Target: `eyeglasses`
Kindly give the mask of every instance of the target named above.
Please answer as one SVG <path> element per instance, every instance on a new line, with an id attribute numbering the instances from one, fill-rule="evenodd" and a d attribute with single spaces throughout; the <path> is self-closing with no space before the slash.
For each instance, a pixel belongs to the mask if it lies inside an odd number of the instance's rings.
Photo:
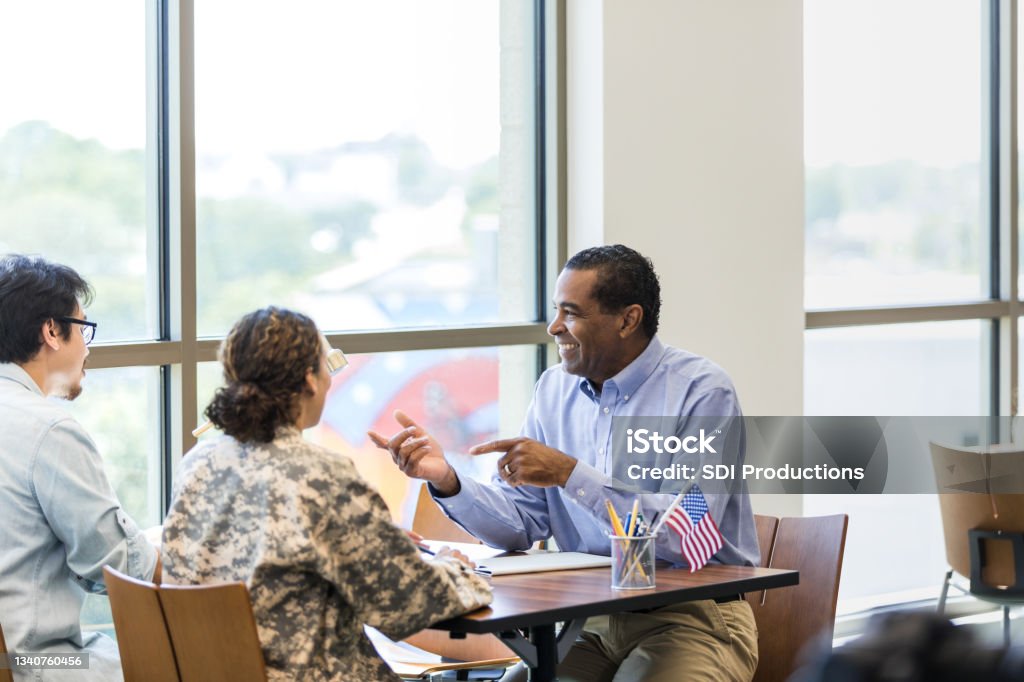
<path id="1" fill-rule="evenodd" d="M 333 348 L 325 336 L 321 333 L 320 338 L 322 347 L 326 354 L 326 361 L 329 374 L 332 377 L 336 375 L 349 364 L 346 355 L 339 349 Z"/>
<path id="2" fill-rule="evenodd" d="M 88 321 L 70 317 L 62 317 L 58 320 L 65 322 L 81 325 L 81 332 L 84 339 L 85 345 L 89 345 L 94 340 L 98 324 L 96 322 Z"/>

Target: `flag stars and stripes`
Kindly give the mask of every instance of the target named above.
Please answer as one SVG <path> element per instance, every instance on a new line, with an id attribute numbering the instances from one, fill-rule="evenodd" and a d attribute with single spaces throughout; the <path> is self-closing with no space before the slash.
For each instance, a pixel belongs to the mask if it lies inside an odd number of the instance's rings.
<path id="1" fill-rule="evenodd" d="M 692 573 L 704 566 L 723 545 L 723 539 L 711 514 L 705 499 L 699 487 L 695 485 L 684 496 L 681 503 L 671 510 L 666 523 L 680 535 L 681 551 L 689 566 Z"/>

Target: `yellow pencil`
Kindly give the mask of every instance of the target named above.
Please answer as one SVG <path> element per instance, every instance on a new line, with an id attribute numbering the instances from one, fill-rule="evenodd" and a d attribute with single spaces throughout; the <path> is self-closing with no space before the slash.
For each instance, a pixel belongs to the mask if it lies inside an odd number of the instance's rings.
<path id="1" fill-rule="evenodd" d="M 611 501 L 606 499 L 606 504 L 610 520 L 615 534 L 620 537 L 627 537 L 624 529 L 618 516 L 615 511 Z M 633 565 L 627 568 L 627 575 L 634 570 L 638 570 L 643 579 L 647 579 L 646 573 L 641 565 L 638 564 L 639 556 L 633 560 Z M 622 542 L 626 542 L 624 539 Z"/>
<path id="2" fill-rule="evenodd" d="M 610 500 L 606 500 L 606 504 L 609 516 L 613 529 L 618 536 L 624 536 L 624 530 L 620 520 Z"/>

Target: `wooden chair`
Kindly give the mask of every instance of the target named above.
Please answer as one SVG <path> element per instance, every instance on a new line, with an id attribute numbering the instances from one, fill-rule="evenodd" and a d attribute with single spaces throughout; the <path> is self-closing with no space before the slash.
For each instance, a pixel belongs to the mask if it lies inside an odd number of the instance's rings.
<path id="1" fill-rule="evenodd" d="M 127 576 L 109 567 L 103 569 L 116 632 L 125 682 L 179 682 L 179 677 L 173 649 L 169 638 L 159 597 L 159 588 L 154 584 Z"/>
<path id="2" fill-rule="evenodd" d="M 760 567 L 768 567 L 772 549 L 780 520 L 776 517 L 755 514 L 754 517 L 757 537 L 759 545 L 761 557 Z"/>
<path id="3" fill-rule="evenodd" d="M 787 679 L 795 669 L 799 652 L 811 640 L 818 637 L 830 640 L 833 634 L 835 615 L 848 520 L 846 514 L 817 517 L 780 519 L 766 560 L 765 549 L 762 544 L 762 565 L 772 568 L 796 569 L 800 572 L 799 585 L 756 593 L 760 598 L 748 594 L 758 628 L 759 663 L 754 677 L 755 682 L 781 682 Z M 759 542 L 762 540 L 762 523 L 766 529 L 770 524 L 766 521 L 758 523 Z"/>
<path id="4" fill-rule="evenodd" d="M 0 669 L 0 682 L 13 682 L 13 673 L 9 668 Z M 0 624 L 0 654 L 6 654 L 7 650 L 2 628 L 2 624 Z"/>
<path id="5" fill-rule="evenodd" d="M 212 585 L 188 586 L 161 585 L 160 599 L 182 682 L 230 682 L 236 680 L 266 680 L 265 666 L 247 587 L 242 583 L 227 583 Z"/>
<path id="6" fill-rule="evenodd" d="M 1017 492 L 1023 488 L 1024 454 L 1019 445 L 953 448 L 931 443 L 932 460 L 937 481 L 947 560 L 950 570 L 946 573 L 938 603 L 938 613 L 943 614 L 950 584 L 977 598 L 1002 606 L 1004 643 L 1009 646 L 1010 638 L 1009 608 L 1024 603 L 1024 495 Z M 970 580 L 966 589 L 951 581 L 954 572 Z"/>
<path id="7" fill-rule="evenodd" d="M 756 532 L 760 551 L 760 567 L 768 567 L 774 541 L 779 522 L 778 517 L 754 514 Z M 744 595 L 753 608 L 759 607 L 763 602 L 765 590 L 753 592 L 749 592 Z"/>
<path id="8" fill-rule="evenodd" d="M 431 496 L 425 483 L 420 488 L 413 520 L 412 530 L 428 539 L 455 542 L 482 544 L 480 540 L 466 531 L 445 515 Z"/>
<path id="9" fill-rule="evenodd" d="M 461 663 L 449 663 L 442 669 L 432 660 L 416 664 L 420 669 L 396 666 L 395 649 L 378 650 L 400 676 L 407 675 L 404 679 L 420 679 L 445 670 L 501 669 L 510 667 L 520 660 L 501 640 L 493 635 L 469 635 L 464 639 L 452 639 L 447 632 L 426 629 L 408 637 L 404 641 L 435 656 L 440 656 L 450 661 L 461 661 Z M 455 542 L 481 543 L 476 538 L 457 525 L 440 510 L 424 484 L 420 490 L 413 522 L 413 530 L 428 539 Z M 401 662 L 411 661 L 411 657 L 402 655 Z"/>

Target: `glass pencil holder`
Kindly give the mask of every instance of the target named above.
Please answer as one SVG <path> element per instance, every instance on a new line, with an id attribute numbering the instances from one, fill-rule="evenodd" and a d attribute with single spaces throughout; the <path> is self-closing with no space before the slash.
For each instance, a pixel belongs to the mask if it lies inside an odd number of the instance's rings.
<path id="1" fill-rule="evenodd" d="M 651 535 L 630 537 L 614 535 L 609 535 L 611 543 L 611 588 L 616 589 L 649 589 L 655 587 L 655 537 Z"/>

